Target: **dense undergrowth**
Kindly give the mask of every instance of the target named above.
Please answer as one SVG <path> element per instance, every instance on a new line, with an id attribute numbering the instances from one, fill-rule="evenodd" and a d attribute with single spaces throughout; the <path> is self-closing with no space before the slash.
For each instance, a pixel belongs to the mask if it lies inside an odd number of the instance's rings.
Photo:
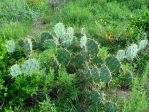
<path id="1" fill-rule="evenodd" d="M 0 3 L 0 111 L 5 112 L 148 112 L 149 108 L 149 47 L 148 43 L 149 35 L 149 2 L 146 0 L 90 0 L 1 0 Z"/>

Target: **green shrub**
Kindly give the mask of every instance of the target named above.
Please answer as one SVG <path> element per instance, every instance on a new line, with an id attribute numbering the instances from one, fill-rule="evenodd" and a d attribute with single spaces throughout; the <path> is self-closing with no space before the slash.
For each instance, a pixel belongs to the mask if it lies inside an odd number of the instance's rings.
<path id="1" fill-rule="evenodd" d="M 126 102 L 125 100 L 123 111 L 125 112 L 129 112 L 133 111 L 137 112 L 148 111 L 148 104 L 149 104 L 147 96 L 147 92 L 145 88 L 145 84 L 146 85 L 148 80 L 147 77 L 148 72 L 148 68 L 147 66 L 144 74 L 142 78 L 140 79 L 136 77 L 134 81 L 133 82 L 133 86 L 128 100 Z M 137 96 L 139 95 L 139 97 L 135 97 Z"/>

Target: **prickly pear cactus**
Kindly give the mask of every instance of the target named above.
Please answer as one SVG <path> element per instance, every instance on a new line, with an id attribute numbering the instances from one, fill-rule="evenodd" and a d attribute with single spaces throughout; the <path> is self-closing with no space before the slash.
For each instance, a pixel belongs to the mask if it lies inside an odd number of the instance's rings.
<path id="1" fill-rule="evenodd" d="M 119 50 L 116 55 L 116 57 L 119 61 L 123 61 L 121 60 L 125 59 L 126 55 L 125 57 L 125 50 Z"/>
<path id="2" fill-rule="evenodd" d="M 92 91 L 89 96 L 89 100 L 90 99 L 92 104 L 98 103 L 97 104 L 102 101 L 102 96 L 99 92 L 95 91 Z"/>
<path id="3" fill-rule="evenodd" d="M 105 60 L 107 61 L 105 61 L 107 66 L 110 70 L 112 73 L 118 73 L 120 69 L 121 65 L 119 60 L 115 57 L 114 56 L 110 56 Z"/>
<path id="4" fill-rule="evenodd" d="M 21 74 L 21 70 L 19 65 L 16 64 L 14 65 L 10 68 L 10 74 L 13 76 L 11 77 L 16 77 Z"/>
<path id="5" fill-rule="evenodd" d="M 8 54 L 9 53 L 13 53 L 15 51 L 16 47 L 14 40 L 9 40 L 7 41 L 6 42 L 6 46 Z"/>
<path id="6" fill-rule="evenodd" d="M 83 65 L 85 61 L 82 55 L 83 54 L 78 53 L 80 54 L 78 54 L 75 56 L 74 57 L 73 59 L 72 57 L 71 64 L 72 62 L 75 68 L 79 68 Z"/>
<path id="7" fill-rule="evenodd" d="M 44 50 L 47 49 L 56 49 L 57 46 L 54 40 L 53 39 L 50 39 L 46 40 L 42 43 L 41 43 Z"/>
<path id="8" fill-rule="evenodd" d="M 97 67 L 101 67 L 102 63 L 103 65 L 103 60 L 99 57 L 97 56 L 95 57 L 89 61 L 93 64 L 91 65 L 96 65 Z"/>
<path id="9" fill-rule="evenodd" d="M 127 70 L 124 77 L 124 82 L 126 86 L 130 86 L 131 85 L 133 80 L 133 76 L 131 72 Z"/>
<path id="10" fill-rule="evenodd" d="M 71 37 L 75 36 L 74 35 L 74 29 L 72 27 L 68 27 L 66 30 L 66 33 Z"/>
<path id="11" fill-rule="evenodd" d="M 45 40 L 52 39 L 53 39 L 53 36 L 49 33 L 47 32 L 43 32 L 41 35 L 41 42 L 42 44 Z"/>
<path id="12" fill-rule="evenodd" d="M 54 28 L 54 31 L 56 35 L 58 38 L 59 39 L 61 39 L 62 38 L 64 34 L 66 34 L 65 28 L 63 24 L 64 23 L 57 23 Z"/>
<path id="13" fill-rule="evenodd" d="M 32 49 L 35 50 L 39 47 L 38 46 L 37 41 L 33 38 L 31 38 L 32 45 Z"/>
<path id="14" fill-rule="evenodd" d="M 24 47 L 24 51 L 26 56 L 30 55 L 32 52 L 32 43 L 31 39 L 27 38 L 25 41 Z"/>
<path id="15" fill-rule="evenodd" d="M 92 78 L 95 83 L 99 83 L 100 81 L 100 73 L 97 67 L 95 66 L 93 67 L 92 67 L 90 71 Z"/>
<path id="16" fill-rule="evenodd" d="M 105 112 L 116 112 L 117 110 L 117 105 L 115 103 L 108 101 L 110 102 L 106 102 L 104 105 L 104 108 Z"/>
<path id="17" fill-rule="evenodd" d="M 74 36 L 72 36 L 66 33 L 66 34 L 63 35 L 61 39 L 61 43 L 63 47 L 67 47 L 66 48 L 71 46 L 73 44 Z"/>
<path id="18" fill-rule="evenodd" d="M 88 39 L 86 45 L 86 50 L 88 54 L 92 57 L 96 56 L 98 54 L 99 48 L 97 42 L 92 39 Z"/>
<path id="19" fill-rule="evenodd" d="M 30 60 L 26 60 L 22 65 L 22 73 L 26 75 L 29 74 L 37 73 L 39 70 L 39 62 L 35 59 L 28 59 Z"/>
<path id="20" fill-rule="evenodd" d="M 143 39 L 145 40 L 141 40 L 139 44 L 139 50 L 141 50 L 145 49 L 146 45 L 147 47 L 148 41 L 147 39 Z"/>
<path id="21" fill-rule="evenodd" d="M 18 41 L 18 45 L 21 47 L 24 47 L 24 43 L 25 44 L 23 39 L 19 39 Z"/>
<path id="22" fill-rule="evenodd" d="M 131 44 L 128 48 L 126 52 L 126 58 L 130 60 L 132 60 L 137 56 L 138 50 L 138 46 L 135 44 Z"/>
<path id="23" fill-rule="evenodd" d="M 109 69 L 106 65 L 103 65 L 100 69 L 100 78 L 102 82 L 109 83 L 111 80 L 112 79 L 110 70 Z"/>
<path id="24" fill-rule="evenodd" d="M 67 66 L 70 60 L 71 56 L 70 52 L 67 50 L 63 48 L 59 48 L 57 51 L 57 58 L 59 62 L 60 63 L 66 66 Z"/>
<path id="25" fill-rule="evenodd" d="M 81 37 L 80 42 L 80 46 L 81 48 L 85 48 L 86 50 L 85 46 L 86 48 L 87 39 L 86 35 L 85 35 Z"/>

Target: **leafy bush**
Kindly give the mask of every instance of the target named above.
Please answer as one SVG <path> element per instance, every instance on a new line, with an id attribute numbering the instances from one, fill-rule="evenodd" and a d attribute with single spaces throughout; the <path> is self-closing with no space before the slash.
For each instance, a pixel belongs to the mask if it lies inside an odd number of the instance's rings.
<path id="1" fill-rule="evenodd" d="M 147 92 L 145 88 L 145 86 L 147 83 L 147 76 L 148 72 L 148 68 L 147 66 L 144 74 L 142 78 L 141 79 L 137 78 L 135 78 L 134 82 L 133 80 L 133 85 L 132 90 L 130 94 L 129 100 L 125 101 L 124 106 L 124 107 L 123 111 L 126 112 L 134 111 L 137 112 L 148 111 L 148 105 L 149 103 L 147 99 L 148 99 L 147 96 Z M 135 97 L 138 95 L 139 95 L 139 97 Z"/>

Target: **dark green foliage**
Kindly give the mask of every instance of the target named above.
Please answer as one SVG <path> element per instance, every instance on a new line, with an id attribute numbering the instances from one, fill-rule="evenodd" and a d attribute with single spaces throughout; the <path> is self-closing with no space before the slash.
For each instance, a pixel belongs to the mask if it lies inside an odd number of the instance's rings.
<path id="1" fill-rule="evenodd" d="M 104 104 L 104 108 L 105 112 L 116 112 L 117 110 L 117 105 L 115 103 L 111 102 L 107 102 Z"/>

